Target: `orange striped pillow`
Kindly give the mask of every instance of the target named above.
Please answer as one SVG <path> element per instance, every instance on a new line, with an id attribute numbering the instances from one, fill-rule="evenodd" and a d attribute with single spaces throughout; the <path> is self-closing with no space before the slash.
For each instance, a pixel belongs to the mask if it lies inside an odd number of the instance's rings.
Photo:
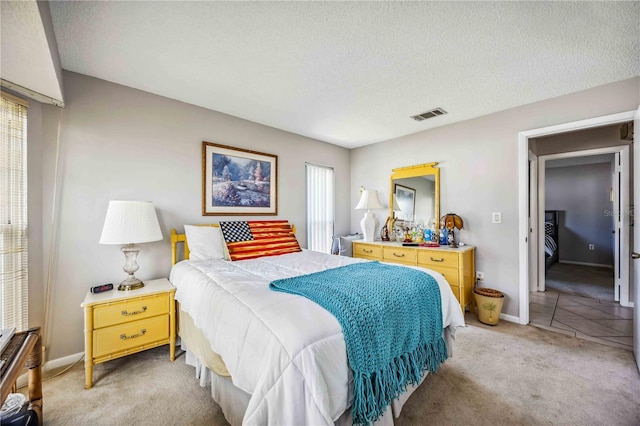
<path id="1" fill-rule="evenodd" d="M 230 261 L 241 260 L 292 253 L 301 251 L 299 244 L 293 232 L 290 224 L 285 220 L 272 220 L 270 221 L 236 221 L 220 222 L 220 227 L 229 253 Z"/>

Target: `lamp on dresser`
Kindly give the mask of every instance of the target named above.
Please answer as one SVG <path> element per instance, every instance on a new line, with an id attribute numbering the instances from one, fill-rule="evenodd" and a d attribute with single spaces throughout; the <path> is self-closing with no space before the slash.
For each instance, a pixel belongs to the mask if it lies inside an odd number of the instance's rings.
<path id="1" fill-rule="evenodd" d="M 122 269 L 130 275 L 120 283 L 118 290 L 133 290 L 143 287 L 144 283 L 133 274 L 139 269 L 137 257 L 141 247 L 136 244 L 162 240 L 162 235 L 153 203 L 145 201 L 110 201 L 99 244 L 123 244 L 121 249 L 125 256 L 127 262 Z"/>
<path id="2" fill-rule="evenodd" d="M 367 210 L 361 222 L 360 221 L 364 241 L 374 241 L 375 231 L 378 225 L 378 221 L 371 209 L 379 209 L 384 208 L 379 200 L 377 190 L 367 190 L 365 189 L 361 191 L 361 196 L 359 202 L 355 208 L 357 210 Z"/>

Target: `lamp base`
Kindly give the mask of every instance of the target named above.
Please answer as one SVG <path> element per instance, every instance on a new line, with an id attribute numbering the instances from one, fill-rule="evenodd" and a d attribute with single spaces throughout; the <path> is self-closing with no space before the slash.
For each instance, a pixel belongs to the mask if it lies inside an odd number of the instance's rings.
<path id="1" fill-rule="evenodd" d="M 137 256 L 142 247 L 133 244 L 129 244 L 120 248 L 124 254 L 126 259 L 126 263 L 123 270 L 129 274 L 127 279 L 120 283 L 118 290 L 125 291 L 138 289 L 143 287 L 145 285 L 142 281 L 135 277 L 134 273 L 139 269 L 139 265 L 137 263 Z"/>
<path id="2" fill-rule="evenodd" d="M 121 282 L 119 286 L 118 285 L 118 290 L 122 291 L 126 291 L 138 289 L 144 287 L 144 283 L 132 274 L 128 278 Z"/>
<path id="3" fill-rule="evenodd" d="M 375 217 L 374 213 L 368 210 L 365 214 L 363 218 L 360 223 L 361 224 L 361 228 L 363 232 L 363 241 L 371 242 L 374 241 L 375 234 L 375 230 L 378 224 L 377 218 Z"/>

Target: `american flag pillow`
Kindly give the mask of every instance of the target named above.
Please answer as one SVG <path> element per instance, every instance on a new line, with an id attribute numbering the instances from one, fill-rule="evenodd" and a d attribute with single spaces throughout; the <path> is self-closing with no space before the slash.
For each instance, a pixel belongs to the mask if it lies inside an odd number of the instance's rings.
<path id="1" fill-rule="evenodd" d="M 230 261 L 250 259 L 266 256 L 272 256 L 302 251 L 289 223 L 285 220 L 273 220 L 271 221 L 232 221 L 220 222 L 220 227 L 229 253 Z"/>

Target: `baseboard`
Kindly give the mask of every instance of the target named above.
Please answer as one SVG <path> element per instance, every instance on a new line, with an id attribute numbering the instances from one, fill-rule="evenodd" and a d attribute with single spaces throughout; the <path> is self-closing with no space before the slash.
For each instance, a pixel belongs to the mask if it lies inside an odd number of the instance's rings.
<path id="1" fill-rule="evenodd" d="M 520 323 L 520 321 L 519 317 L 503 313 L 500 314 L 500 319 L 502 319 L 508 322 L 512 322 L 518 324 Z"/>
<path id="2" fill-rule="evenodd" d="M 42 371 L 43 375 L 47 372 L 55 369 L 68 366 L 73 364 L 77 362 L 84 356 L 84 352 L 78 353 L 45 362 L 42 367 Z M 28 372 L 18 377 L 17 384 L 18 388 L 26 386 L 28 383 Z"/>
<path id="3" fill-rule="evenodd" d="M 583 262 L 571 261 L 563 260 L 559 260 L 558 263 L 569 264 L 585 266 L 600 267 L 611 269 L 613 269 L 613 265 Z"/>
<path id="4" fill-rule="evenodd" d="M 43 373 L 57 368 L 64 367 L 68 366 L 78 361 L 84 356 L 84 352 L 81 352 L 74 354 L 48 361 L 43 366 Z"/>

